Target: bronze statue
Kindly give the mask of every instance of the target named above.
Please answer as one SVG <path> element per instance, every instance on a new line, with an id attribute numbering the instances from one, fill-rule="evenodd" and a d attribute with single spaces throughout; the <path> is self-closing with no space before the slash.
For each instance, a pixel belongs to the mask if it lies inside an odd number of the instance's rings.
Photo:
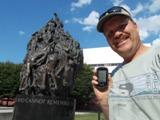
<path id="1" fill-rule="evenodd" d="M 55 15 L 55 19 L 51 19 L 40 31 L 34 33 L 27 47 L 27 52 L 22 69 L 20 76 L 21 83 L 20 84 L 19 92 L 26 95 L 47 96 L 69 96 L 74 86 L 74 80 L 76 75 L 78 71 L 81 67 L 83 63 L 83 55 L 79 43 L 72 38 L 71 35 L 63 30 L 63 25 L 57 15 L 56 13 Z"/>

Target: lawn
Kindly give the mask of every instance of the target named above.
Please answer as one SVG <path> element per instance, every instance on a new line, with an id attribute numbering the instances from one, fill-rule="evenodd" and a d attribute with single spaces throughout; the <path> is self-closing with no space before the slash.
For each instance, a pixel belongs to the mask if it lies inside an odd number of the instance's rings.
<path id="1" fill-rule="evenodd" d="M 84 113 L 86 114 L 75 115 L 75 120 L 98 120 L 98 115 L 98 113 Z M 103 117 L 102 113 L 101 116 L 100 114 L 101 118 Z M 103 120 L 104 119 L 99 119 L 99 120 Z"/>

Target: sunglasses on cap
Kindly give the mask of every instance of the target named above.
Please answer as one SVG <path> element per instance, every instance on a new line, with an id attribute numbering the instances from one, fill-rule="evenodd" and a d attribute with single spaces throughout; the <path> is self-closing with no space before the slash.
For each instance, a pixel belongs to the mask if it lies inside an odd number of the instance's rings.
<path id="1" fill-rule="evenodd" d="M 129 12 L 124 8 L 119 6 L 115 6 L 111 8 L 104 12 L 104 13 L 100 15 L 98 24 L 97 25 L 97 29 L 99 32 L 103 32 L 102 28 L 104 21 L 108 20 L 110 18 L 114 15 L 123 15 L 127 16 L 131 18 L 131 16 Z"/>

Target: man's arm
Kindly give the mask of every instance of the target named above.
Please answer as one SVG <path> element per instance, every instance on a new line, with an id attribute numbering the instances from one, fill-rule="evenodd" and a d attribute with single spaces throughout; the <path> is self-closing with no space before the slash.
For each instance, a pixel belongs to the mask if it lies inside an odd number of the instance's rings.
<path id="1" fill-rule="evenodd" d="M 94 92 L 99 103 L 101 109 L 104 115 L 105 120 L 109 120 L 109 107 L 108 100 L 109 94 L 111 83 L 111 78 L 109 75 L 109 82 L 108 86 L 107 86 L 103 88 L 101 88 L 97 87 L 98 83 L 97 79 L 98 79 L 95 72 L 94 71 L 95 74 L 93 76 L 92 84 Z"/>
<path id="2" fill-rule="evenodd" d="M 104 101 L 99 102 L 100 107 L 104 116 L 105 120 L 109 120 L 109 107 L 107 98 L 105 98 Z"/>

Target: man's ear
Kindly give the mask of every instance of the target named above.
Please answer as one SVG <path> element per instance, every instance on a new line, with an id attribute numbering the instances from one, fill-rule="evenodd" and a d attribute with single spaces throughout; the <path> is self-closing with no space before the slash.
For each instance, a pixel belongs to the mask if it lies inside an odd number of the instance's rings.
<path id="1" fill-rule="evenodd" d="M 139 28 L 136 22 L 132 20 L 133 24 L 134 24 L 136 29 L 137 29 L 138 32 L 139 30 Z"/>
<path id="2" fill-rule="evenodd" d="M 139 32 L 139 27 L 135 21 L 134 23 L 136 27 L 138 32 Z"/>

